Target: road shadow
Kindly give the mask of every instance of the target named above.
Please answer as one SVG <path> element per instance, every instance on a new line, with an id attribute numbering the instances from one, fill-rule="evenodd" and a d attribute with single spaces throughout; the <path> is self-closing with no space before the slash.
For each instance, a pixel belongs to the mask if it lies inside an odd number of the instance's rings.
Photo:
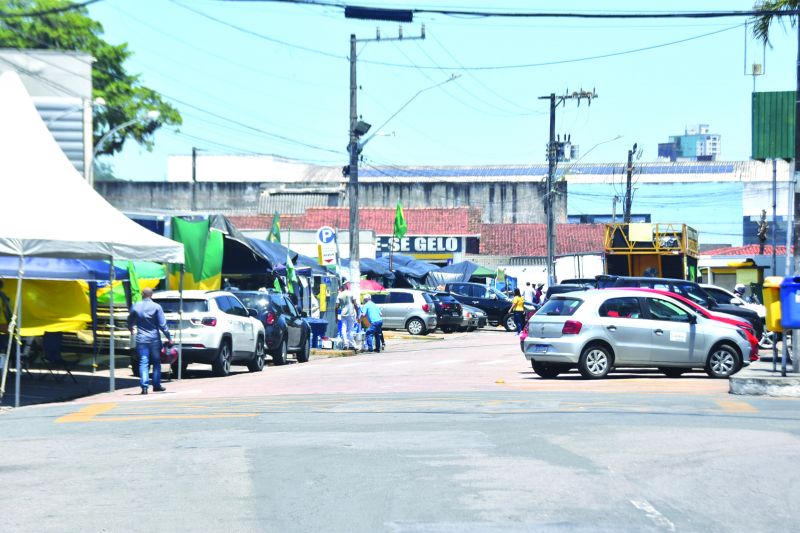
<path id="1" fill-rule="evenodd" d="M 91 372 L 73 371 L 74 380 L 62 370 L 50 372 L 45 369 L 32 369 L 28 372 L 24 370 L 20 376 L 20 406 L 26 406 L 39 404 L 64 402 L 109 391 L 109 379 L 107 370 L 99 372 L 93 376 Z M 115 383 L 115 390 L 129 389 L 139 394 L 139 380 L 130 374 L 130 368 L 122 368 L 116 370 Z M 7 389 L 0 403 L 3 407 L 13 406 L 15 402 L 15 394 L 16 376 L 14 370 L 10 370 L 7 379 Z"/>
<path id="2" fill-rule="evenodd" d="M 601 380 L 616 380 L 637 379 L 646 378 L 656 380 L 669 380 L 698 378 L 713 379 L 704 372 L 699 370 L 687 372 L 678 378 L 670 378 L 659 371 L 654 369 L 623 369 L 611 372 Z M 558 381 L 595 381 L 584 378 L 577 369 L 573 369 L 560 374 L 556 378 L 548 379 L 543 378 L 531 370 L 518 373 L 522 379 L 529 380 Z"/>

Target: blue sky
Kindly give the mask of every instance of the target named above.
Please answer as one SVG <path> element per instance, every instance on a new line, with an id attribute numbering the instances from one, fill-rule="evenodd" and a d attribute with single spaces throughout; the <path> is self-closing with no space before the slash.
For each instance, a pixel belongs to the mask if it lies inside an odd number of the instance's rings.
<path id="1" fill-rule="evenodd" d="M 694 124 L 709 124 L 712 132 L 722 134 L 722 160 L 747 160 L 750 153 L 750 102 L 754 79 L 744 74 L 745 63 L 762 62 L 763 48 L 744 32 L 743 19 L 677 20 L 595 20 L 474 18 L 421 15 L 403 27 L 404 36 L 417 36 L 424 22 L 427 39 L 360 44 L 358 56 L 359 114 L 376 128 L 419 92 L 449 79 L 455 73 L 459 78 L 419 94 L 367 144 L 363 153 L 366 165 L 467 165 L 544 163 L 548 131 L 548 103 L 536 97 L 595 87 L 599 98 L 590 105 L 571 102 L 557 112 L 557 131 L 579 145 L 585 162 L 622 162 L 633 142 L 643 149 L 641 161 L 656 160 L 658 143 Z M 176 103 L 185 120 L 179 132 L 159 131 L 153 152 L 129 143 L 124 152 L 108 159 L 120 179 L 165 180 L 167 155 L 191 153 L 192 145 L 212 153 L 264 153 L 335 166 L 346 164 L 349 120 L 349 35 L 371 39 L 379 26 L 383 37 L 397 36 L 397 23 L 346 20 L 341 9 L 267 2 L 228 2 L 213 0 L 108 0 L 90 6 L 90 15 L 103 24 L 108 42 L 127 42 L 134 55 L 126 66 L 148 86 L 200 109 Z M 791 90 L 795 88 L 796 32 L 778 25 L 773 28 L 773 49 L 766 48 L 765 75 L 756 78 L 756 90 Z M 406 3 L 374 0 L 357 4 L 388 7 L 441 7 L 533 11 L 597 11 L 597 2 L 483 1 L 462 0 Z M 648 11 L 750 10 L 753 1 L 696 1 L 648 2 L 604 1 L 602 12 L 629 12 L 646 5 Z M 649 47 L 656 48 L 599 59 L 587 58 Z M 657 46 L 690 38 L 695 39 L 667 46 Z M 562 63 L 514 68 L 497 67 Z M 476 71 L 459 67 L 485 67 Z"/>

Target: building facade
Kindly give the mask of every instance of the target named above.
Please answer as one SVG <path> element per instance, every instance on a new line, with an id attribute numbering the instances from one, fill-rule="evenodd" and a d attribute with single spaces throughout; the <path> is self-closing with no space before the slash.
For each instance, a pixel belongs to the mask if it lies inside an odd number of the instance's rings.
<path id="1" fill-rule="evenodd" d="M 721 135 L 709 133 L 709 125 L 701 124 L 697 126 L 686 127 L 684 135 L 670 136 L 668 143 L 658 143 L 658 157 L 674 162 L 679 161 L 715 161 L 719 159 L 721 148 Z"/>

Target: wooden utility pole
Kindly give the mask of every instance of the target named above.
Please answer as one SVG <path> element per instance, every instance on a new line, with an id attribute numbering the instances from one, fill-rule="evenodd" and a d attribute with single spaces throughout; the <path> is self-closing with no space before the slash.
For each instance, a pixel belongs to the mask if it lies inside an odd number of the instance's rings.
<path id="1" fill-rule="evenodd" d="M 626 224 L 630 224 L 631 220 L 632 187 L 633 160 L 633 156 L 637 149 L 637 145 L 635 142 L 632 149 L 628 151 L 626 175 L 627 173 L 626 186 L 626 191 L 624 207 L 624 218 L 623 222 Z"/>

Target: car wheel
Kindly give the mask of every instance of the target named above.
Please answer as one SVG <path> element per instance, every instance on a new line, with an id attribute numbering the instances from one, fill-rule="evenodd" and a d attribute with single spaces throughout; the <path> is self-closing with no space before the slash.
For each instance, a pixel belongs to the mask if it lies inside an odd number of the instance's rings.
<path id="1" fill-rule="evenodd" d="M 507 332 L 508 331 L 516 331 L 516 322 L 514 318 L 513 314 L 510 314 L 505 317 L 503 321 L 503 325 Z"/>
<path id="2" fill-rule="evenodd" d="M 681 376 L 690 369 L 683 368 L 667 367 L 659 368 L 659 370 L 663 373 L 669 378 L 677 378 L 681 377 Z"/>
<path id="3" fill-rule="evenodd" d="M 287 359 L 287 343 L 285 338 L 281 343 L 279 347 L 276 351 L 272 352 L 273 365 L 277 366 L 284 365 Z"/>
<path id="4" fill-rule="evenodd" d="M 545 379 L 554 379 L 561 373 L 562 369 L 558 366 L 546 363 L 536 362 L 531 360 L 532 367 L 535 373 L 541 377 Z"/>
<path id="5" fill-rule="evenodd" d="M 305 342 L 301 351 L 297 355 L 297 359 L 299 363 L 304 363 L 309 361 L 310 357 L 310 338 L 307 338 Z"/>
<path id="6" fill-rule="evenodd" d="M 608 373 L 611 367 L 612 357 L 610 350 L 603 346 L 599 345 L 590 345 L 584 349 L 579 360 L 578 368 L 582 376 L 587 379 L 597 379 L 605 377 Z"/>
<path id="7" fill-rule="evenodd" d="M 224 340 L 220 346 L 217 357 L 212 364 L 213 375 L 221 377 L 230 375 L 232 357 L 232 353 L 230 343 L 228 340 Z"/>
<path id="8" fill-rule="evenodd" d="M 442 326 L 441 331 L 446 334 L 450 334 L 454 332 L 455 331 L 455 327 L 451 326 Z"/>
<path id="9" fill-rule="evenodd" d="M 264 342 L 263 338 L 259 336 L 256 345 L 253 358 L 247 365 L 249 372 L 258 372 L 262 371 L 265 365 L 265 361 Z"/>
<path id="10" fill-rule="evenodd" d="M 713 378 L 727 378 L 739 370 L 740 363 L 738 354 L 735 348 L 728 344 L 723 344 L 714 347 L 709 355 L 706 366 L 706 373 Z"/>
<path id="11" fill-rule="evenodd" d="M 409 334 L 414 335 L 422 335 L 426 334 L 426 327 L 422 320 L 418 318 L 412 318 L 406 323 L 406 328 Z"/>
<path id="12" fill-rule="evenodd" d="M 132 374 L 135 377 L 140 377 L 140 372 L 139 363 L 138 359 L 131 358 L 131 362 Z"/>

